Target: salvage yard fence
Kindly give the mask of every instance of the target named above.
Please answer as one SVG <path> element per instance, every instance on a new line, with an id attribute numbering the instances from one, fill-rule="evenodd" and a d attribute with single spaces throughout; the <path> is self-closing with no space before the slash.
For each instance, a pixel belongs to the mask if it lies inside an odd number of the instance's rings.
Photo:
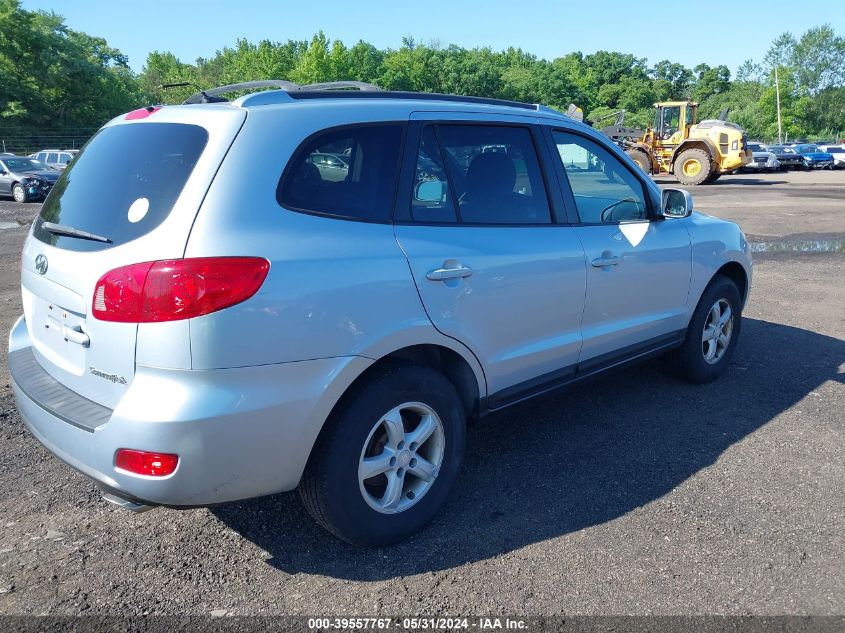
<path id="1" fill-rule="evenodd" d="M 0 152 L 25 155 L 45 149 L 78 149 L 97 131 L 98 127 L 78 127 L 41 130 L 22 128 L 0 128 Z"/>

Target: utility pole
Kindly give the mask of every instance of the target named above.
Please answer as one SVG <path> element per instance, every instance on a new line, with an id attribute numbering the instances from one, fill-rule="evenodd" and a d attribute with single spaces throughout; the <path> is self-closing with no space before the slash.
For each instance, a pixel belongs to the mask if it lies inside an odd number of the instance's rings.
<path id="1" fill-rule="evenodd" d="M 780 105 L 779 86 L 778 71 L 778 67 L 776 64 L 775 71 L 776 94 L 777 110 L 778 138 L 778 142 L 780 145 L 783 141 L 782 136 L 782 129 L 781 110 Z"/>

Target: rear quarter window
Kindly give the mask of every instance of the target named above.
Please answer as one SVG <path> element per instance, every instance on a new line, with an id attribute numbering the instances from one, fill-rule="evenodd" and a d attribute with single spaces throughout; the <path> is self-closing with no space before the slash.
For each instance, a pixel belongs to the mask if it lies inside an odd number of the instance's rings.
<path id="1" fill-rule="evenodd" d="M 101 250 L 137 239 L 161 224 L 168 216 L 203 151 L 208 140 L 208 132 L 200 126 L 172 123 L 145 123 L 112 126 L 99 131 L 76 156 L 58 180 L 45 202 L 33 230 L 34 238 L 67 250 L 86 251 Z M 43 228 L 44 221 L 64 225 L 109 238 L 111 244 L 55 235 Z"/>
<path id="2" fill-rule="evenodd" d="M 324 131 L 307 139 L 294 154 L 282 176 L 277 189 L 277 199 L 280 205 L 292 210 L 362 221 L 385 222 L 390 221 L 398 175 L 400 148 L 404 125 L 400 123 L 358 125 Z"/>

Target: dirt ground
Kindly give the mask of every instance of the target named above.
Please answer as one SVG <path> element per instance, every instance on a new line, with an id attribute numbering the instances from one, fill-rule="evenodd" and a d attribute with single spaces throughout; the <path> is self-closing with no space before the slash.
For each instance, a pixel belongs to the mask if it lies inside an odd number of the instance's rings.
<path id="1" fill-rule="evenodd" d="M 104 503 L 94 485 L 52 456 L 25 430 L 13 406 L 4 350 L 0 362 L 0 614 L 344 614 L 514 614 L 842 614 L 845 603 L 845 296 L 845 254 L 838 252 L 760 253 L 755 260 L 754 285 L 736 355 L 727 376 L 708 386 L 692 386 L 671 378 L 656 360 L 508 412 L 470 428 L 465 466 L 457 489 L 435 523 L 407 542 L 388 549 L 370 550 L 346 546 L 313 525 L 293 493 L 187 512 L 161 509 L 134 516 Z M 809 236 L 835 245 L 845 237 L 845 171 L 732 176 L 693 191 L 697 209 L 737 221 L 756 241 L 787 242 Z M 10 325 L 21 312 L 18 271 L 22 241 L 38 207 L 0 200 L 0 336 L 5 343 Z"/>

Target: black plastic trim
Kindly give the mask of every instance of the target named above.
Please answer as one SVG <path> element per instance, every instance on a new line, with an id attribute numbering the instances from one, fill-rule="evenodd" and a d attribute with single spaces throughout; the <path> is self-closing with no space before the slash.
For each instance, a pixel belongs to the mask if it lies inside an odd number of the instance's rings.
<path id="1" fill-rule="evenodd" d="M 27 347 L 10 353 L 8 357 L 8 366 L 12 380 L 29 399 L 53 416 L 71 425 L 91 433 L 109 421 L 113 411 L 82 396 L 63 385 L 43 369 L 35 357 L 31 347 Z"/>
<path id="2" fill-rule="evenodd" d="M 678 331 L 663 335 L 605 354 L 589 359 L 583 362 L 556 370 L 503 389 L 481 399 L 478 412 L 481 416 L 548 393 L 613 370 L 621 368 L 680 346 L 683 342 L 687 330 Z"/>

